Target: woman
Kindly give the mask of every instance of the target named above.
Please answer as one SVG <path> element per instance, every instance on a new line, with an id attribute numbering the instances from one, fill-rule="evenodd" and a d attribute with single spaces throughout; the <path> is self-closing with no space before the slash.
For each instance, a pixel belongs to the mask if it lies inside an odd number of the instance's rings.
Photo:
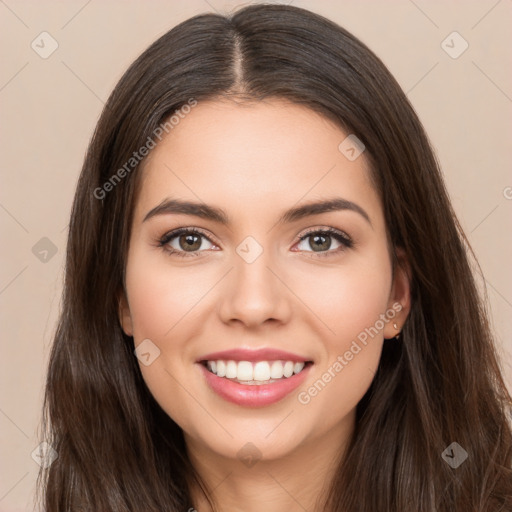
<path id="1" fill-rule="evenodd" d="M 45 417 L 49 442 L 59 456 L 40 476 L 47 511 L 249 511 L 264 510 L 493 512 L 512 509 L 512 438 L 507 416 L 511 400 L 501 375 L 485 310 L 476 288 L 466 251 L 467 241 L 454 214 L 427 136 L 403 92 L 379 59 L 351 34 L 323 17 L 298 7 L 254 4 L 228 17 L 210 14 L 190 18 L 159 38 L 131 65 L 109 98 L 86 156 L 71 214 L 63 306 L 48 370 Z"/>

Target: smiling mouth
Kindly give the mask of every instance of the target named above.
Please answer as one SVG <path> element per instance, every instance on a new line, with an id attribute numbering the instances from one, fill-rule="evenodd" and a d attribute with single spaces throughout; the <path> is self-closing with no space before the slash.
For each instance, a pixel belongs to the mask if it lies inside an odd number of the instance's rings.
<path id="1" fill-rule="evenodd" d="M 298 362 L 283 360 L 261 361 L 252 362 L 248 361 L 220 360 L 205 360 L 200 363 L 206 367 L 208 371 L 219 377 L 241 384 L 250 385 L 260 385 L 269 384 L 282 381 L 302 372 L 307 367 L 313 364 L 313 361 Z"/>

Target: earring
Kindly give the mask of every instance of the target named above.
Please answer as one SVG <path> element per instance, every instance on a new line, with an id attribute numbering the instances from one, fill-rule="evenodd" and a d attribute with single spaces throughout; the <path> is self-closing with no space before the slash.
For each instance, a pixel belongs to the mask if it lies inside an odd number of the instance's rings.
<path id="1" fill-rule="evenodd" d="M 400 333 L 399 328 L 397 324 L 395 323 L 393 323 L 393 326 L 395 330 L 398 330 L 399 331 L 398 334 L 393 338 L 398 339 L 399 339 L 401 334 L 401 331 Z"/>

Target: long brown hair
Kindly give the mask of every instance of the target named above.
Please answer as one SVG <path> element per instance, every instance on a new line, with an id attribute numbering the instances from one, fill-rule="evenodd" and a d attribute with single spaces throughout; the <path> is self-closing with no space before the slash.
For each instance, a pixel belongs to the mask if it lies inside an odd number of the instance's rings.
<path id="1" fill-rule="evenodd" d="M 188 458 L 181 428 L 162 411 L 146 387 L 133 351 L 133 339 L 123 333 L 118 320 L 118 297 L 124 286 L 124 273 L 140 164 L 125 167 L 134 154 L 176 110 L 193 101 L 229 96 L 254 101 L 277 96 L 306 106 L 328 117 L 365 144 L 374 182 L 381 198 L 392 247 L 403 249 L 410 264 L 412 307 L 400 340 L 385 343 L 378 371 L 357 409 L 356 429 L 348 449 L 333 477 L 323 510 L 342 512 L 494 512 L 512 510 L 512 435 L 507 416 L 511 400 L 500 372 L 484 301 L 479 295 L 471 268 L 474 256 L 453 211 L 432 148 L 411 104 L 383 63 L 359 39 L 326 18 L 295 6 L 251 5 L 228 16 L 205 14 L 188 19 L 159 38 L 131 65 L 112 92 L 93 134 L 76 190 L 69 229 L 62 308 L 49 363 L 43 420 L 45 438 L 59 456 L 40 476 L 41 499 L 48 512 L 88 511 L 95 512 L 166 512 L 187 510 L 191 505 L 190 483 L 199 481 Z M 468 453 L 467 460 L 454 469 L 442 454 L 454 441 Z"/>

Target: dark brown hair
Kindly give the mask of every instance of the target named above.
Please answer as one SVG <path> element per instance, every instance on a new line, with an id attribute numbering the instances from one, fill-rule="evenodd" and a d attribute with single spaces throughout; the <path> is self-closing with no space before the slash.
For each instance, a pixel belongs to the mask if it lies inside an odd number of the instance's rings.
<path id="1" fill-rule="evenodd" d="M 500 372 L 484 300 L 479 296 L 471 268 L 474 257 L 451 206 L 434 153 L 417 115 L 392 75 L 367 47 L 347 31 L 320 15 L 292 6 L 252 5 L 227 16 L 206 13 L 187 20 L 160 37 L 131 65 L 112 92 L 93 134 L 76 190 L 69 229 L 62 309 L 49 362 L 44 414 L 45 437 L 59 456 L 40 476 L 41 498 L 48 512 L 166 512 L 187 510 L 191 506 L 190 483 L 199 481 L 188 458 L 181 429 L 160 408 L 145 386 L 134 352 L 133 339 L 124 334 L 118 320 L 118 298 L 124 287 L 124 273 L 140 165 L 136 165 L 98 199 L 98 192 L 173 113 L 188 102 L 229 96 L 246 102 L 276 97 L 309 107 L 331 119 L 363 141 L 384 210 L 391 246 L 403 249 L 411 267 L 412 307 L 400 340 L 386 344 L 372 385 L 358 405 L 355 433 L 334 477 L 323 510 L 341 512 L 494 512 L 512 510 L 512 437 L 507 415 L 511 400 Z M 454 441 L 468 452 L 468 461 L 452 469 L 440 455 Z"/>

